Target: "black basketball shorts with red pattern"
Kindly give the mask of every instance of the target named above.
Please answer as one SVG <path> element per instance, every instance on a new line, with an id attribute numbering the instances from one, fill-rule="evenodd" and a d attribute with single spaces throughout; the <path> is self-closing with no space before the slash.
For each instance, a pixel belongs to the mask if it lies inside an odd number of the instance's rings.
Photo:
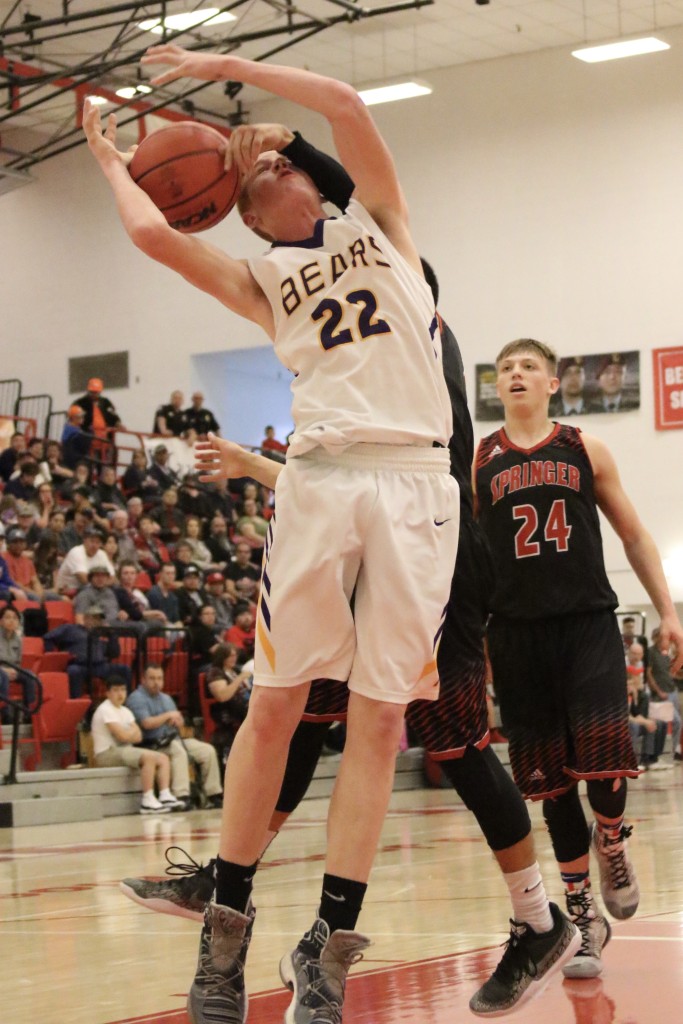
<path id="1" fill-rule="evenodd" d="M 515 780 L 526 799 L 542 799 L 566 792 L 577 780 L 638 776 L 637 763 L 630 738 L 626 697 L 626 675 L 622 641 L 613 611 L 601 610 L 527 621 L 493 617 L 488 628 L 488 646 L 504 731 L 509 741 L 510 760 Z"/>

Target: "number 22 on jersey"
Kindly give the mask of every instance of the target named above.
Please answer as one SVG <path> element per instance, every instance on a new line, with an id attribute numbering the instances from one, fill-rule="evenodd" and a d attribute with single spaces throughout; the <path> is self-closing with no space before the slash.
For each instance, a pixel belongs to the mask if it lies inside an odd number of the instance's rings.
<path id="1" fill-rule="evenodd" d="M 377 301 L 372 292 L 366 289 L 358 289 L 348 293 L 345 298 L 347 303 L 356 308 L 350 311 L 355 322 L 353 328 L 346 327 L 340 328 L 346 311 L 344 305 L 335 298 L 327 298 L 320 302 L 310 316 L 314 322 L 323 321 L 319 329 L 319 337 L 322 347 L 327 351 L 339 346 L 368 338 L 375 335 L 390 334 L 391 329 L 388 323 L 377 315 Z"/>

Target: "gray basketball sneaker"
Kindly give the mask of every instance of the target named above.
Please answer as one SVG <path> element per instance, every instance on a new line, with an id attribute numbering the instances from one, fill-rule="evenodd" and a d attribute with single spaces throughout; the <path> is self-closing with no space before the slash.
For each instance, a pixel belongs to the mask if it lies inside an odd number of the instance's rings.
<path id="1" fill-rule="evenodd" d="M 491 977 L 473 996 L 469 1004 L 470 1010 L 478 1016 L 487 1017 L 503 1016 L 520 1007 L 542 992 L 550 978 L 575 956 L 581 945 L 581 934 L 574 924 L 565 916 L 556 904 L 549 903 L 554 927 L 547 933 L 537 933 L 528 924 L 511 921 L 512 928 L 503 956 Z"/>
<path id="2" fill-rule="evenodd" d="M 328 924 L 318 918 L 293 951 L 283 957 L 280 963 L 280 973 L 283 983 L 293 991 L 293 998 L 285 1014 L 285 1024 L 340 1024 L 341 1020 L 347 974 L 352 965 L 362 959 L 364 950 L 370 945 L 370 940 L 362 934 L 350 931 L 338 930 L 330 934 Z"/>
<path id="3" fill-rule="evenodd" d="M 571 921 L 575 924 L 581 933 L 582 940 L 580 949 L 574 957 L 563 966 L 563 975 L 568 978 L 596 978 L 602 973 L 601 952 L 611 938 L 611 926 L 605 917 L 599 914 L 590 890 L 583 890 L 566 893 L 567 911 Z"/>
<path id="4" fill-rule="evenodd" d="M 190 1024 L 245 1024 L 248 1003 L 244 980 L 244 968 L 256 911 L 250 905 L 244 915 L 231 908 L 210 902 L 206 909 L 200 943 L 197 971 L 188 996 L 187 1008 Z"/>
<path id="5" fill-rule="evenodd" d="M 216 859 L 210 860 L 206 866 L 197 862 L 182 848 L 173 846 L 165 851 L 167 863 L 166 874 L 172 877 L 159 880 L 150 880 L 143 878 L 126 878 L 119 883 L 120 889 L 128 898 L 142 906 L 157 912 L 199 921 L 203 921 L 205 909 L 212 897 L 215 886 L 214 868 Z M 170 854 L 176 850 L 186 858 L 185 862 L 172 860 Z"/>
<path id="6" fill-rule="evenodd" d="M 633 831 L 631 826 L 622 827 L 619 838 L 611 839 L 599 830 L 595 821 L 590 827 L 590 843 L 599 863 L 601 892 L 604 903 L 610 914 L 618 920 L 628 919 L 634 915 L 638 907 L 640 892 L 634 869 L 628 854 L 627 841 Z"/>

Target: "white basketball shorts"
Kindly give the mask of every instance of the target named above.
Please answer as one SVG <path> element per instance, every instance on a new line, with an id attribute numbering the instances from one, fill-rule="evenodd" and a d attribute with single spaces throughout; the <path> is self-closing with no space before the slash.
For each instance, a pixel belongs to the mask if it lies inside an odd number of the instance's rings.
<path id="1" fill-rule="evenodd" d="M 350 690 L 371 698 L 399 704 L 438 697 L 436 654 L 456 557 L 459 522 L 459 486 L 450 475 L 448 449 L 359 444 L 339 455 L 331 455 L 320 448 L 288 461 L 276 484 L 276 509 L 266 541 L 256 633 L 254 685 L 292 686 L 320 678 L 348 681 Z"/>

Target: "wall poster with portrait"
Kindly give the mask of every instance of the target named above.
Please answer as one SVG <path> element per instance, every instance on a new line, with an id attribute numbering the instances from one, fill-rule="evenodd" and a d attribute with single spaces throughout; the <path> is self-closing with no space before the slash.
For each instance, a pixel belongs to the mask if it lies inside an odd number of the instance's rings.
<path id="1" fill-rule="evenodd" d="M 640 406 L 640 363 L 638 350 L 562 357 L 558 364 L 559 390 L 550 400 L 550 417 L 563 418 L 578 415 L 636 411 Z M 496 391 L 496 373 L 495 364 L 476 364 L 475 420 L 501 422 L 504 418 L 504 410 Z"/>

